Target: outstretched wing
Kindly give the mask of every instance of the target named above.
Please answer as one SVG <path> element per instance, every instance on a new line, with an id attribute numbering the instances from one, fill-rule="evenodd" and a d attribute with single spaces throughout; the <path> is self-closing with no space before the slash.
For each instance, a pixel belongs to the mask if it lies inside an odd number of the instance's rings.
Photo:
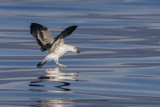
<path id="1" fill-rule="evenodd" d="M 67 28 L 54 38 L 55 39 L 54 42 L 59 39 L 62 39 L 70 35 L 71 33 L 72 35 L 72 32 L 79 26 L 71 26 Z"/>
<path id="2" fill-rule="evenodd" d="M 63 44 L 64 40 L 62 39 L 70 35 L 71 33 L 72 35 L 72 32 L 79 26 L 71 26 L 69 27 L 64 30 L 58 35 L 54 38 L 54 41 L 51 48 L 50 47 L 50 52 L 53 52 L 59 45 Z"/>
<path id="3" fill-rule="evenodd" d="M 49 51 L 54 41 L 54 40 L 51 35 L 50 32 L 47 27 L 45 27 L 42 25 L 36 23 L 32 23 L 30 26 L 30 32 L 36 40 L 42 52 L 48 50 Z"/>

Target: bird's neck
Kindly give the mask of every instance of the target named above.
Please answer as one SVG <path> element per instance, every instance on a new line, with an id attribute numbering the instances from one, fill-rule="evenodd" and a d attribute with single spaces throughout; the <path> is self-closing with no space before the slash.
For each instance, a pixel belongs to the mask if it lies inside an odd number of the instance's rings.
<path id="1" fill-rule="evenodd" d="M 71 51 L 72 53 L 73 49 L 73 46 L 65 44 L 64 43 L 66 50 L 67 51 Z"/>

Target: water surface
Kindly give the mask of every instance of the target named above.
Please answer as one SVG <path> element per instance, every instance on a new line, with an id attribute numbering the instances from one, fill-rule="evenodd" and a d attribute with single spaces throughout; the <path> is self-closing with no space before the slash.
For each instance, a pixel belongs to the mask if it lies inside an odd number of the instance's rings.
<path id="1" fill-rule="evenodd" d="M 4 107 L 31 106 L 36 106 L 40 107 L 47 106 L 51 107 L 54 106 L 100 106 L 116 107 L 120 105 L 122 107 L 136 107 L 143 106 L 148 107 L 153 106 L 158 107 L 160 98 L 160 88 L 159 84 L 160 78 L 160 50 L 159 46 L 160 20 L 160 15 L 159 11 L 160 7 L 160 1 L 156 0 L 91 0 L 67 0 L 69 1 L 61 0 L 62 1 L 56 0 L 20 0 L 0 0 L 0 64 L 0 105 Z M 67 44 L 74 45 L 80 50 L 81 54 L 68 53 L 60 59 L 60 63 L 61 63 L 69 67 L 65 68 L 60 68 L 53 62 L 49 62 L 42 68 L 36 68 L 37 63 L 48 54 L 40 52 L 35 40 L 30 34 L 29 27 L 32 22 L 43 24 L 49 28 L 53 36 L 55 36 L 68 26 L 73 25 L 77 25 L 79 26 L 73 34 L 65 39 Z"/>

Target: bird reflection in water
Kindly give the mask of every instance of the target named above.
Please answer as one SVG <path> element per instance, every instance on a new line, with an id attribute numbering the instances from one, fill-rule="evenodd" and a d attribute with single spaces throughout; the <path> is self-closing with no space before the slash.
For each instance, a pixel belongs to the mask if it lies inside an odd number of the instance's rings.
<path id="1" fill-rule="evenodd" d="M 64 86 L 70 86 L 70 82 L 73 81 L 77 81 L 76 78 L 78 75 L 78 73 L 65 73 L 59 70 L 58 66 L 57 68 L 46 68 L 44 69 L 46 73 L 46 75 L 44 76 L 38 77 L 38 79 L 39 80 L 30 82 L 29 86 L 33 87 L 37 87 L 39 89 L 30 89 L 30 91 L 34 91 L 49 92 L 60 92 L 58 91 L 53 90 L 53 87 L 60 89 L 62 89 L 62 91 L 68 91 L 72 90 L 68 88 L 64 88 Z M 46 89 L 47 87 L 47 90 L 44 90 L 43 87 Z M 57 85 L 56 85 L 57 83 L 59 84 Z M 59 85 L 60 82 L 61 85 Z M 48 85 L 49 83 L 49 87 Z M 52 88 L 49 88 L 50 87 Z"/>

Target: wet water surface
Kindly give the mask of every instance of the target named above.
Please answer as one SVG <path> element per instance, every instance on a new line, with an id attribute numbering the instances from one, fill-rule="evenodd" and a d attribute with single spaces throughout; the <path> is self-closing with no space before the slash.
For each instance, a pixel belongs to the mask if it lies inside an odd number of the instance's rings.
<path id="1" fill-rule="evenodd" d="M 160 88 L 159 84 L 160 80 L 160 25 L 160 15 L 159 11 L 160 7 L 160 1 L 156 0 L 91 0 L 93 1 L 75 0 L 62 1 L 56 0 L 20 0 L 0 0 L 0 83 L 0 106 L 6 107 L 29 106 L 45 107 L 60 106 L 86 106 L 129 107 L 148 107 L 152 106 L 157 107 L 160 105 Z M 68 53 L 61 58 L 59 62 L 67 66 L 66 68 L 61 68 L 56 65 L 55 62 L 48 62 L 41 68 L 36 67 L 38 62 L 44 58 L 47 53 L 43 53 L 40 51 L 36 42 L 29 32 L 29 27 L 32 22 L 43 24 L 49 28 L 53 36 L 55 36 L 68 26 L 73 25 L 78 25 L 78 27 L 73 34 L 65 39 L 65 43 L 76 46 L 80 50 L 81 54 Z"/>

